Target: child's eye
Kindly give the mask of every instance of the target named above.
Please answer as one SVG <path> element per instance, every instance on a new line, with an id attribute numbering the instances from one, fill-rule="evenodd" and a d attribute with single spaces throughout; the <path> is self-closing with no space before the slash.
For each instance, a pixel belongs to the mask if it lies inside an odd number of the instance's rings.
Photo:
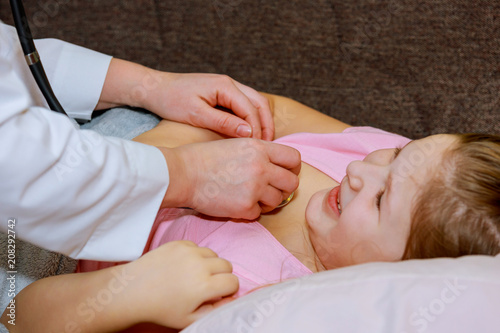
<path id="1" fill-rule="evenodd" d="M 378 192 L 376 196 L 376 205 L 378 210 L 380 210 L 381 199 L 384 192 L 383 190 L 382 190 Z"/>

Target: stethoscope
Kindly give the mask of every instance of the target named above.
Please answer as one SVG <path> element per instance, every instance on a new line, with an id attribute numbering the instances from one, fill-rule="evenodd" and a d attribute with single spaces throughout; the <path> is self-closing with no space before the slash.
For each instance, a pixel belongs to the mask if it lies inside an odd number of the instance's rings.
<path id="1" fill-rule="evenodd" d="M 48 104 L 51 110 L 67 115 L 63 108 L 56 97 L 50 85 L 34 43 L 22 1 L 10 0 L 13 17 L 20 42 L 25 58 L 37 84 Z"/>

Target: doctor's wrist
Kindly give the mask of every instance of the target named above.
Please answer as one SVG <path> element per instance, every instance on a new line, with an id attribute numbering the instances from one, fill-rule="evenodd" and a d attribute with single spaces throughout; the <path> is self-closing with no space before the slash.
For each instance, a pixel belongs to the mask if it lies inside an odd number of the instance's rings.
<path id="1" fill-rule="evenodd" d="M 161 206 L 163 208 L 190 207 L 190 198 L 192 195 L 194 185 L 192 172 L 190 172 L 192 165 L 190 162 L 190 157 L 182 149 L 176 148 L 171 148 L 157 147 L 164 155 L 168 167 L 169 177 L 169 184 Z"/>
<path id="2" fill-rule="evenodd" d="M 115 58 L 113 58 L 110 63 L 99 101 L 95 109 L 101 109 L 110 107 L 128 105 L 126 106 L 140 107 L 148 109 L 148 101 L 151 97 L 152 92 L 159 88 L 159 76 L 161 72 L 152 69 L 135 63 Z"/>

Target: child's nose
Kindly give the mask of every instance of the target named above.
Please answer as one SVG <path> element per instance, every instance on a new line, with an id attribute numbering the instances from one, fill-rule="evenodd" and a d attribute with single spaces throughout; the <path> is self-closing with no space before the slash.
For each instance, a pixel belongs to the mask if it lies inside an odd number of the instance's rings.
<path id="1" fill-rule="evenodd" d="M 379 183 L 383 177 L 385 168 L 386 167 L 364 161 L 353 161 L 347 166 L 346 173 L 348 177 L 350 187 L 355 191 L 359 191 L 365 186 L 370 184 Z"/>
<path id="2" fill-rule="evenodd" d="M 362 162 L 360 161 L 352 161 L 347 167 L 346 172 L 348 179 L 349 186 L 355 191 L 359 191 L 362 187 L 363 185 L 361 176 L 362 168 Z"/>

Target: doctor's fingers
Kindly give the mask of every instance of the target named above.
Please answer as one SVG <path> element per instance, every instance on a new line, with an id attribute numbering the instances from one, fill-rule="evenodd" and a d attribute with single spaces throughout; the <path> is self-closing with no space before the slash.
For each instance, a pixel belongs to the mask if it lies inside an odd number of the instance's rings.
<path id="1" fill-rule="evenodd" d="M 212 107 L 209 104 L 203 103 L 199 108 L 198 116 L 194 117 L 195 122 L 191 123 L 198 127 L 206 128 L 227 136 L 239 138 L 240 137 L 247 138 L 253 135 L 253 130 L 251 125 L 244 119 L 227 111 Z"/>
<path id="2" fill-rule="evenodd" d="M 268 185 L 262 193 L 259 201 L 262 212 L 265 213 L 271 211 L 277 207 L 284 199 L 281 198 L 287 198 L 289 194 L 285 197 L 286 193 L 284 193 L 273 186 Z"/>
<path id="3" fill-rule="evenodd" d="M 270 106 L 269 101 L 266 97 L 250 87 L 233 80 L 236 86 L 249 98 L 252 103 L 256 108 L 259 114 L 260 118 L 260 123 L 262 134 L 261 138 L 264 140 L 269 141 L 273 140 L 275 131 L 275 127 L 273 115 Z"/>
<path id="4" fill-rule="evenodd" d="M 230 78 L 230 82 L 222 86 L 218 89 L 217 98 L 217 104 L 231 110 L 236 115 L 247 122 L 250 126 L 252 131 L 251 138 L 262 139 L 262 128 L 259 110 L 252 102 L 237 86 L 235 81 Z M 236 137 L 241 135 L 232 135 Z"/>
<path id="5" fill-rule="evenodd" d="M 299 178 L 297 174 L 293 171 L 277 165 L 271 165 L 268 169 L 267 176 L 268 184 L 282 192 L 282 197 L 279 198 L 279 202 L 277 204 L 288 197 L 291 193 L 295 191 L 299 185 Z"/>
<path id="6" fill-rule="evenodd" d="M 277 165 L 289 170 L 296 175 L 300 174 L 301 164 L 301 156 L 299 151 L 293 148 L 277 143 L 268 142 L 266 146 L 266 151 L 268 155 L 270 162 Z M 297 184 L 298 186 L 298 179 Z"/>

